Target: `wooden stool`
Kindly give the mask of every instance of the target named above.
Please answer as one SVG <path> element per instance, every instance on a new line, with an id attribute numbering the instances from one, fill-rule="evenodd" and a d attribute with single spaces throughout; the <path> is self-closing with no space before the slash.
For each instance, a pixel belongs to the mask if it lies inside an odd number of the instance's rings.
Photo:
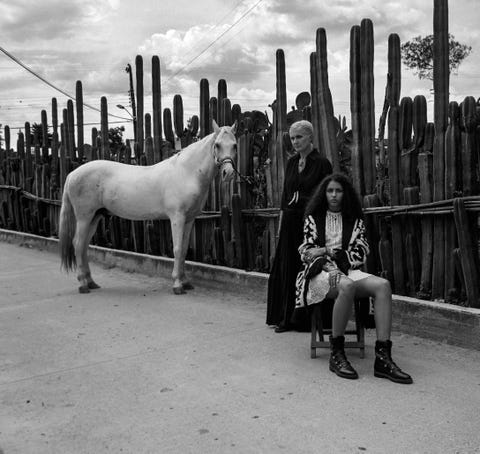
<path id="1" fill-rule="evenodd" d="M 324 341 L 324 336 L 329 336 L 332 332 L 331 328 L 324 328 L 324 325 L 322 321 L 322 306 L 330 304 L 333 307 L 334 300 L 326 300 L 320 303 L 310 306 L 311 314 L 311 358 L 316 358 L 316 348 L 330 348 L 330 343 L 328 339 Z M 347 329 L 345 332 L 345 336 L 350 335 L 356 335 L 356 341 L 349 341 L 345 340 L 345 348 L 360 348 L 360 358 L 364 358 L 365 354 L 365 327 L 362 322 L 360 315 L 360 300 L 355 300 L 354 305 L 354 313 L 355 319 L 354 321 L 355 329 Z"/>

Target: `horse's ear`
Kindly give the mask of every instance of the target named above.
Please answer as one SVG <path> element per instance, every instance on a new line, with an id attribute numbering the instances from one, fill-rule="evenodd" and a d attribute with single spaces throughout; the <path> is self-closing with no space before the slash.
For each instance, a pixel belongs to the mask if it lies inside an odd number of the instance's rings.
<path id="1" fill-rule="evenodd" d="M 231 128 L 231 132 L 232 134 L 236 134 L 238 124 L 236 119 L 235 121 Z"/>
<path id="2" fill-rule="evenodd" d="M 212 119 L 212 123 L 213 127 L 215 133 L 218 134 L 220 132 L 220 128 L 214 119 Z"/>

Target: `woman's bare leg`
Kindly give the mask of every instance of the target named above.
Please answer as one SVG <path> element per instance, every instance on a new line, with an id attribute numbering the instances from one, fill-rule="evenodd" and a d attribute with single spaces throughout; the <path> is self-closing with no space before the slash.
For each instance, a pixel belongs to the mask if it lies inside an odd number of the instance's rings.
<path id="1" fill-rule="evenodd" d="M 335 337 L 344 335 L 352 310 L 355 293 L 355 289 L 354 282 L 344 276 L 342 276 L 336 288 L 331 290 L 327 295 L 326 298 L 335 298 L 332 317 L 332 336 Z"/>
<path id="2" fill-rule="evenodd" d="M 390 284 L 388 280 L 373 275 L 364 279 L 354 282 L 355 286 L 355 297 L 374 297 L 374 313 L 377 335 L 377 339 L 381 341 L 390 340 L 392 320 L 392 293 Z"/>

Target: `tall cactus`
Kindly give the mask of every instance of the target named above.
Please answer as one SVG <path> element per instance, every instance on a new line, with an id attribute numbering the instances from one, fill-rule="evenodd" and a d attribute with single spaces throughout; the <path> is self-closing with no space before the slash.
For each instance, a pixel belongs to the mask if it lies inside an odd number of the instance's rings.
<path id="1" fill-rule="evenodd" d="M 165 108 L 163 112 L 163 124 L 164 132 L 166 140 L 170 143 L 172 148 L 176 147 L 175 146 L 175 139 L 173 131 L 172 120 L 171 110 L 169 108 Z M 167 157 L 163 156 L 164 160 Z"/>
<path id="2" fill-rule="evenodd" d="M 51 101 L 52 109 L 52 129 L 53 129 L 52 133 L 59 132 L 58 129 L 58 107 L 57 100 L 54 96 Z"/>
<path id="3" fill-rule="evenodd" d="M 144 88 L 143 79 L 144 75 L 143 66 L 143 59 L 141 55 L 137 55 L 135 59 L 136 75 L 136 93 L 137 97 L 136 114 L 137 132 L 136 130 L 137 143 L 136 145 L 138 150 L 137 152 L 140 156 L 143 152 L 144 146 Z"/>
<path id="4" fill-rule="evenodd" d="M 42 158 L 44 162 L 47 162 L 48 156 L 48 127 L 47 114 L 46 110 L 42 110 L 41 113 L 42 136 L 42 142 L 41 146 L 42 150 Z"/>
<path id="5" fill-rule="evenodd" d="M 98 132 L 97 128 L 93 127 L 91 130 L 91 135 L 92 155 L 92 160 L 97 160 L 99 156 L 98 148 L 97 146 Z"/>
<path id="6" fill-rule="evenodd" d="M 284 172 L 286 156 L 283 149 L 283 134 L 287 128 L 287 96 L 286 87 L 285 58 L 284 51 L 279 48 L 276 52 L 276 131 L 274 131 L 275 151 L 274 162 L 271 169 L 277 173 L 272 179 L 277 181 L 277 186 L 275 189 L 275 196 L 274 200 L 276 205 L 279 206 L 284 183 Z"/>
<path id="7" fill-rule="evenodd" d="M 184 134 L 184 116 L 183 101 L 181 95 L 176 94 L 173 99 L 173 117 L 175 132 L 177 136 L 182 142 L 182 149 L 184 146 L 183 140 Z"/>
<path id="8" fill-rule="evenodd" d="M 365 194 L 374 194 L 376 185 L 375 150 L 375 116 L 374 93 L 373 58 L 374 49 L 373 34 L 373 25 L 371 19 L 362 19 L 360 27 L 360 60 L 361 74 L 360 78 L 361 90 L 361 151 L 363 159 L 363 166 L 365 178 Z"/>
<path id="9" fill-rule="evenodd" d="M 9 153 L 11 146 L 11 139 L 10 128 L 7 124 L 4 128 L 4 132 L 5 148 L 7 152 L 7 157 Z"/>
<path id="10" fill-rule="evenodd" d="M 277 124 L 277 129 L 276 134 L 285 132 L 287 128 L 287 98 L 286 85 L 285 62 L 285 57 L 284 52 L 281 48 L 276 51 L 276 102 Z"/>
<path id="11" fill-rule="evenodd" d="M 150 113 L 146 113 L 145 116 L 145 139 L 150 138 L 152 138 L 152 119 Z M 153 140 L 152 142 L 152 150 L 153 148 Z"/>
<path id="12" fill-rule="evenodd" d="M 445 195 L 447 199 L 454 198 L 458 193 L 458 180 L 460 180 L 460 172 L 457 172 L 458 165 L 461 160 L 460 121 L 460 111 L 458 103 L 454 101 L 449 103 L 449 112 L 448 110 L 449 122 L 445 135 Z M 444 291 L 447 298 L 454 293 L 458 294 L 455 281 L 455 262 L 454 253 L 457 233 L 455 227 L 454 220 L 449 217 L 446 219 L 445 230 L 445 282 Z"/>
<path id="13" fill-rule="evenodd" d="M 77 154 L 76 155 L 75 138 L 75 124 L 74 111 L 73 102 L 70 98 L 67 102 L 67 129 L 69 146 L 70 152 L 70 156 L 72 160 L 76 160 Z"/>
<path id="14" fill-rule="evenodd" d="M 418 166 L 420 185 L 420 203 L 431 203 L 433 198 L 432 154 L 434 135 L 434 127 L 433 123 L 426 123 L 424 141 L 421 151 L 418 156 Z M 433 258 L 433 219 L 428 216 L 424 216 L 421 221 L 422 227 L 422 261 L 419 291 L 417 293 L 417 298 L 428 299 L 431 297 L 432 268 Z"/>
<path id="15" fill-rule="evenodd" d="M 411 166 L 411 156 L 412 152 L 411 147 L 411 139 L 413 123 L 413 100 L 409 97 L 403 97 L 400 103 L 398 133 L 398 144 L 400 152 L 400 167 L 401 171 L 400 184 L 400 192 L 402 193 L 404 188 L 414 185 L 412 180 L 411 182 L 411 174 L 410 170 Z"/>
<path id="16" fill-rule="evenodd" d="M 61 140 L 59 162 L 59 168 L 60 188 L 60 192 L 63 193 L 63 189 L 68 171 L 67 164 L 67 142 L 66 138 L 67 134 L 66 129 L 66 123 L 65 121 L 60 124 L 60 134 Z M 63 109 L 63 114 L 64 112 L 63 118 L 67 117 L 66 116 L 66 109 Z"/>
<path id="17" fill-rule="evenodd" d="M 392 88 L 389 93 L 388 132 L 388 147 L 389 169 L 390 191 L 390 204 L 393 206 L 401 204 L 402 192 L 400 186 L 400 161 L 399 136 L 399 123 L 400 109 L 399 105 L 400 91 L 400 80 L 394 80 L 400 78 L 400 41 L 396 35 L 391 35 L 389 39 L 388 54 L 388 70 L 392 80 Z M 395 259 L 393 262 L 393 287 L 396 294 L 405 294 L 405 266 L 403 229 L 401 221 L 397 218 L 392 218 L 392 252 Z"/>
<path id="18" fill-rule="evenodd" d="M 328 72 L 327 55 L 326 34 L 325 29 L 319 28 L 316 32 L 316 36 L 317 72 L 317 93 L 311 96 L 317 96 L 318 102 L 318 111 L 320 122 L 320 129 L 321 147 L 326 156 L 331 162 L 334 171 L 340 171 L 340 165 L 335 132 L 334 119 L 333 103 L 328 81 Z"/>
<path id="19" fill-rule="evenodd" d="M 108 112 L 107 99 L 104 95 L 101 98 L 101 159 L 110 160 L 110 153 L 108 135 Z"/>
<path id="20" fill-rule="evenodd" d="M 232 125 L 236 120 L 237 124 L 240 124 L 242 112 L 241 107 L 239 104 L 233 104 L 231 108 L 232 120 Z M 237 127 L 237 131 L 243 132 L 244 131 L 240 131 Z"/>
<path id="21" fill-rule="evenodd" d="M 360 74 L 360 26 L 356 25 L 351 27 L 350 38 L 350 102 L 352 133 L 351 160 L 352 166 L 352 180 L 355 188 L 358 194 L 365 194 L 363 166 L 363 161 L 361 151 L 361 97 Z M 312 117 L 314 117 L 314 106 L 312 97 Z"/>
<path id="22" fill-rule="evenodd" d="M 390 76 L 390 84 L 388 94 L 388 101 L 390 106 L 399 104 L 401 88 L 401 62 L 400 39 L 398 34 L 393 33 L 389 35 L 388 42 L 388 73 Z"/>
<path id="23" fill-rule="evenodd" d="M 398 139 L 399 107 L 401 80 L 400 67 L 401 69 L 400 44 L 400 40 L 397 34 L 390 34 L 388 42 L 388 70 L 391 80 L 391 88 L 388 93 L 389 101 L 388 130 L 389 146 L 388 145 L 389 163 L 390 195 L 392 205 L 396 205 L 400 204 L 400 153 Z"/>
<path id="24" fill-rule="evenodd" d="M 161 82 L 160 61 L 158 56 L 154 55 L 152 58 L 152 86 L 153 122 L 153 141 L 155 161 L 157 162 L 161 159 L 162 137 L 162 115 L 161 92 Z"/>
<path id="25" fill-rule="evenodd" d="M 209 88 L 209 84 L 208 80 L 204 78 L 200 82 L 200 96 L 199 117 L 200 135 L 200 139 L 210 134 L 211 129 L 210 120 L 210 116 L 209 112 L 210 108 L 209 103 L 210 99 Z"/>
<path id="26" fill-rule="evenodd" d="M 65 144 L 64 151 L 65 160 L 67 158 L 71 159 L 72 157 L 72 153 L 70 149 L 70 142 L 68 139 L 68 111 L 65 107 L 63 110 L 62 108 L 62 118 L 63 130 L 61 130 L 61 140 L 62 144 Z"/>
<path id="27" fill-rule="evenodd" d="M 434 201 L 444 200 L 445 194 L 445 133 L 447 125 L 447 120 L 449 89 L 449 49 L 448 26 L 448 0 L 434 0 L 434 17 L 433 24 L 434 34 L 433 57 L 434 112 L 434 118 L 435 134 L 433 150 L 433 176 L 434 180 L 433 193 Z M 432 298 L 444 298 L 444 290 L 445 230 L 443 217 L 437 216 L 434 221 L 434 251 L 432 285 Z"/>
<path id="28" fill-rule="evenodd" d="M 227 96 L 227 84 L 225 80 L 221 78 L 218 82 L 218 93 L 217 97 L 218 107 L 218 122 L 219 126 L 224 126 L 224 124 L 222 124 L 222 120 L 224 120 L 223 104 L 223 100 L 228 97 Z"/>
<path id="29" fill-rule="evenodd" d="M 77 125 L 77 137 L 78 157 L 80 162 L 82 162 L 84 158 L 84 126 L 83 103 L 83 93 L 82 84 L 79 79 L 76 83 L 76 103 Z"/>
<path id="30" fill-rule="evenodd" d="M 227 126 L 231 126 L 232 124 L 232 111 L 231 102 L 228 98 L 224 98 L 222 102 L 222 107 L 221 112 L 222 116 L 221 121 L 220 119 L 222 125 Z"/>
<path id="31" fill-rule="evenodd" d="M 461 104 L 461 136 L 462 152 L 461 156 L 462 166 L 463 196 L 467 196 L 476 195 L 478 190 L 476 181 L 477 179 L 477 175 L 476 171 L 478 163 L 478 159 L 476 149 L 476 102 L 474 97 L 468 95 Z"/>
<path id="32" fill-rule="evenodd" d="M 209 127 L 211 132 L 213 129 L 212 121 L 214 120 L 218 123 L 218 101 L 216 97 L 211 97 L 209 101 Z"/>
<path id="33" fill-rule="evenodd" d="M 31 128 L 29 122 L 25 122 L 25 147 L 26 153 L 25 172 L 25 176 L 26 180 L 31 181 L 30 179 L 33 177 L 33 165 L 31 151 L 31 145 L 32 147 L 31 138 Z"/>

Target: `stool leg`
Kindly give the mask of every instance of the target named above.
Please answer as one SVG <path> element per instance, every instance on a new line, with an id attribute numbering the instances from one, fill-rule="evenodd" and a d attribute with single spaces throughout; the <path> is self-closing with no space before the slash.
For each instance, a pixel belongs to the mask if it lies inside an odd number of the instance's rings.
<path id="1" fill-rule="evenodd" d="M 354 305 L 355 309 L 355 319 L 356 329 L 357 341 L 359 344 L 360 354 L 360 358 L 364 359 L 365 355 L 365 339 L 364 341 L 365 330 L 362 322 L 360 316 L 360 301 L 356 300 L 355 301 Z"/>

